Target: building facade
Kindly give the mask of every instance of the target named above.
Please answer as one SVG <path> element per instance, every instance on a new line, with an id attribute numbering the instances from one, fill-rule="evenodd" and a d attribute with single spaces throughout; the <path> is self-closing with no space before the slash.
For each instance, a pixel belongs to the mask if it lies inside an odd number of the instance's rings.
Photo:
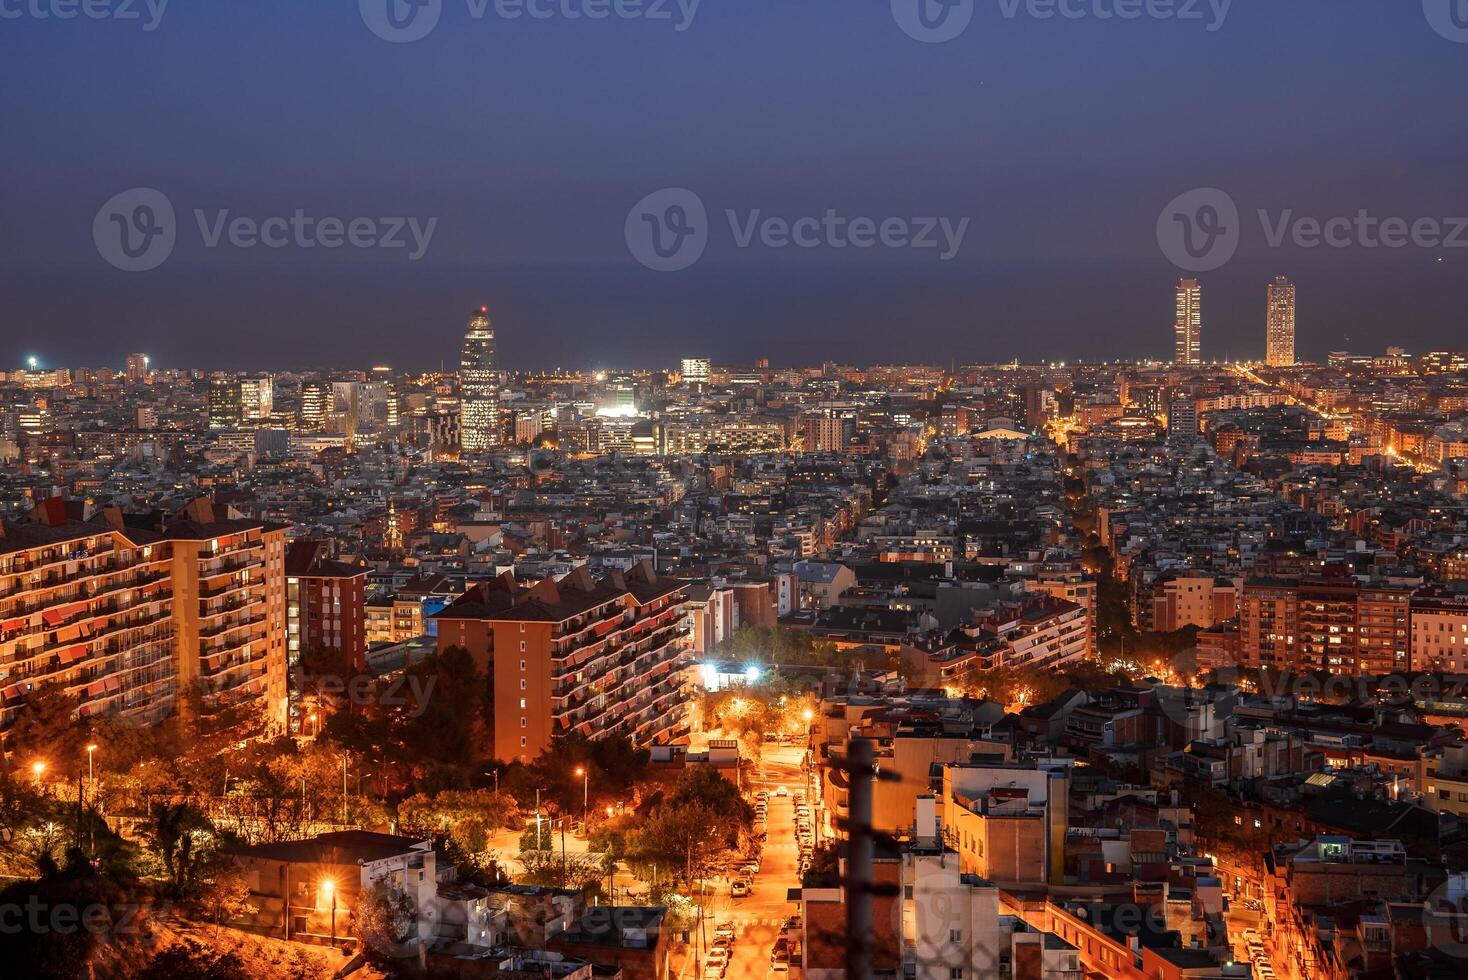
<path id="1" fill-rule="evenodd" d="M 1290 367 L 1296 363 L 1296 288 L 1286 277 L 1277 277 L 1267 287 L 1266 363 L 1271 366 Z"/>
<path id="2" fill-rule="evenodd" d="M 284 527 L 216 513 L 208 500 L 197 501 L 172 522 L 152 527 L 131 526 L 114 510 L 83 518 L 79 506 L 52 499 L 40 503 L 29 522 L 3 525 L 0 535 L 0 728 L 8 727 L 29 695 L 42 686 L 54 685 L 79 700 L 82 715 L 114 714 L 146 724 L 179 709 L 213 714 L 228 709 L 262 713 L 272 730 L 283 730 L 287 697 L 284 588 Z"/>
<path id="3" fill-rule="evenodd" d="M 1201 363 L 1201 338 L 1202 326 L 1201 303 L 1201 287 L 1197 279 L 1180 279 L 1176 288 L 1175 346 L 1174 361 L 1179 364 L 1192 365 Z"/>
<path id="4" fill-rule="evenodd" d="M 622 733 L 640 745 L 667 743 L 687 733 L 684 672 L 691 658 L 684 582 L 658 578 L 647 561 L 624 573 L 615 569 L 597 581 L 584 566 L 559 581 L 547 579 L 526 587 L 508 575 L 476 585 L 437 615 L 439 651 L 455 646 L 468 650 L 480 668 L 492 674 L 494 693 L 494 755 L 503 761 L 530 760 L 551 747 L 553 737 L 576 732 L 594 739 Z"/>
<path id="5" fill-rule="evenodd" d="M 483 452 L 501 445 L 499 398 L 499 378 L 497 370 L 495 331 L 485 308 L 481 308 L 469 320 L 463 345 L 459 378 L 461 391 L 460 433 L 462 449 L 467 453 Z"/>

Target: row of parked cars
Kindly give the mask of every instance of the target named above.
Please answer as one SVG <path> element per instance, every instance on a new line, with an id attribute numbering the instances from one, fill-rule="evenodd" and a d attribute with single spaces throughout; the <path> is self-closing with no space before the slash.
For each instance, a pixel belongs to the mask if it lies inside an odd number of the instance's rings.
<path id="1" fill-rule="evenodd" d="M 809 870 L 815 844 L 812 809 L 804 794 L 796 793 L 793 798 L 797 839 L 799 850 L 799 871 L 802 876 Z"/>
<path id="2" fill-rule="evenodd" d="M 798 914 L 786 920 L 771 951 L 771 970 L 779 972 L 788 971 L 792 964 L 800 966 L 802 957 L 798 939 L 790 934 L 799 931 L 802 924 Z"/>
<path id="3" fill-rule="evenodd" d="M 703 974 L 704 980 L 721 980 L 727 972 L 734 946 L 735 932 L 733 923 L 725 921 L 717 925 L 712 943 L 704 961 Z"/>
<path id="4" fill-rule="evenodd" d="M 1243 934 L 1253 963 L 1253 977 L 1257 980 L 1275 980 L 1276 974 L 1263 943 L 1256 930 L 1246 929 Z"/>

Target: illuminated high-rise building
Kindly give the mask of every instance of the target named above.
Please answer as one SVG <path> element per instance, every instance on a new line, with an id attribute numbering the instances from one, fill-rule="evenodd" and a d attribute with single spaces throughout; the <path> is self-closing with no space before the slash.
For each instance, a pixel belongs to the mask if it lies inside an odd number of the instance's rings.
<path id="1" fill-rule="evenodd" d="M 231 428 L 239 425 L 242 418 L 241 390 L 238 380 L 231 378 L 217 378 L 210 381 L 208 391 L 208 416 L 211 429 Z"/>
<path id="2" fill-rule="evenodd" d="M 302 429 L 320 430 L 325 428 L 332 412 L 334 393 L 332 382 L 325 380 L 311 380 L 303 383 L 301 387 L 300 414 L 300 423 Z"/>
<path id="3" fill-rule="evenodd" d="M 1271 366 L 1292 367 L 1296 362 L 1295 343 L 1296 321 L 1296 288 L 1287 277 L 1277 277 L 1268 286 L 1267 307 L 1266 363 Z"/>
<path id="4" fill-rule="evenodd" d="M 146 382 L 148 378 L 150 361 L 148 355 L 140 353 L 134 353 L 127 356 L 125 369 L 127 378 L 129 382 L 139 383 Z"/>
<path id="5" fill-rule="evenodd" d="M 696 384 L 703 385 L 710 383 L 711 364 L 709 358 L 682 358 L 681 369 L 681 374 L 683 382 L 690 385 Z"/>
<path id="6" fill-rule="evenodd" d="M 257 422 L 269 420 L 274 411 L 273 390 L 273 379 L 268 376 L 244 378 L 239 382 L 240 390 L 241 417 L 244 421 Z"/>
<path id="7" fill-rule="evenodd" d="M 461 392 L 461 448 L 468 453 L 482 452 L 501 444 L 498 375 L 496 368 L 496 349 L 494 328 L 483 306 L 469 321 L 463 345 L 459 377 Z"/>
<path id="8" fill-rule="evenodd" d="M 1176 292 L 1175 350 L 1174 362 L 1181 364 L 1201 364 L 1201 334 L 1202 328 L 1201 305 L 1201 286 L 1196 279 L 1179 279 Z"/>

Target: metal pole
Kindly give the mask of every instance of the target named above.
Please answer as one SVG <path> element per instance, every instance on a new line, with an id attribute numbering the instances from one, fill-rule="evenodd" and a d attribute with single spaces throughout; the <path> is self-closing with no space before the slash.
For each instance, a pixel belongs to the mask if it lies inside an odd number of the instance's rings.
<path id="1" fill-rule="evenodd" d="M 848 834 L 850 850 L 847 884 L 848 921 L 847 926 L 847 980 L 872 980 L 871 950 L 871 934 L 873 918 L 873 884 L 874 844 L 872 823 L 873 815 L 875 759 L 873 745 L 869 739 L 853 738 L 848 743 L 847 751 L 850 781 Z"/>

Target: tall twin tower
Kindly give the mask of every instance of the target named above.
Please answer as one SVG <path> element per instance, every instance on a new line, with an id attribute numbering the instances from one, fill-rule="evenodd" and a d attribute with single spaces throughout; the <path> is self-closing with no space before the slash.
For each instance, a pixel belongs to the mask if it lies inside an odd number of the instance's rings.
<path id="1" fill-rule="evenodd" d="M 462 349 L 459 377 L 461 402 L 460 423 L 461 448 L 466 453 L 483 452 L 501 445 L 503 441 L 499 401 L 499 378 L 496 361 L 496 345 L 494 329 L 486 307 L 481 307 L 469 320 Z"/>
<path id="2" fill-rule="evenodd" d="M 1296 362 L 1295 342 L 1296 324 L 1296 288 L 1287 277 L 1275 277 L 1267 289 L 1266 363 L 1271 366 L 1293 366 Z M 1201 364 L 1201 337 L 1202 331 L 1201 286 L 1197 279 L 1180 279 L 1176 288 L 1175 346 L 1174 362 L 1181 364 Z"/>

